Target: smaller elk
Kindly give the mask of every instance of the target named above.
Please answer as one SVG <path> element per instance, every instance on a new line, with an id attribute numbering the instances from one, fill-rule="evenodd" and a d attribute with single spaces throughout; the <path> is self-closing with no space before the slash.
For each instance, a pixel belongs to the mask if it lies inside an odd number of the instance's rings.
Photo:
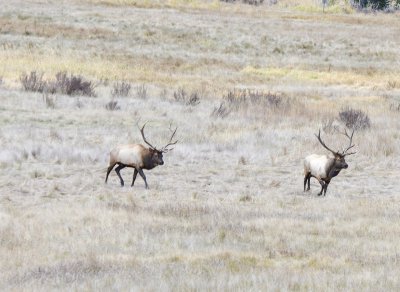
<path id="1" fill-rule="evenodd" d="M 134 168 L 133 180 L 131 186 L 133 186 L 138 172 L 144 181 L 146 189 L 148 189 L 148 185 L 146 179 L 143 169 L 150 170 L 159 165 L 164 165 L 163 154 L 172 150 L 174 148 L 168 148 L 169 146 L 174 145 L 178 142 L 177 140 L 173 142 L 172 141 L 175 135 L 177 127 L 173 132 L 169 141 L 165 146 L 160 149 L 158 149 L 150 144 L 145 137 L 144 130 L 146 122 L 140 130 L 144 142 L 151 147 L 147 148 L 140 144 L 133 144 L 121 145 L 111 150 L 109 164 L 105 181 L 107 183 L 109 174 L 116 164 L 118 164 L 118 166 L 115 170 L 120 180 L 121 186 L 124 186 L 124 182 L 119 171 L 126 167 Z"/>
<path id="2" fill-rule="evenodd" d="M 311 190 L 310 189 L 310 181 L 311 177 L 315 177 L 320 183 L 322 188 L 318 195 L 320 197 L 324 191 L 324 196 L 325 196 L 329 184 L 332 178 L 338 175 L 342 169 L 348 168 L 348 165 L 345 160 L 345 156 L 354 154 L 357 152 L 347 153 L 353 147 L 352 142 L 354 131 L 349 135 L 346 130 L 343 134 L 349 139 L 349 146 L 340 153 L 332 150 L 321 140 L 320 129 L 318 135 L 315 135 L 322 146 L 333 154 L 333 156 L 327 155 L 323 155 L 313 154 L 306 157 L 304 161 L 304 191 L 306 191 L 306 185 L 308 181 L 308 186 L 307 191 Z"/>

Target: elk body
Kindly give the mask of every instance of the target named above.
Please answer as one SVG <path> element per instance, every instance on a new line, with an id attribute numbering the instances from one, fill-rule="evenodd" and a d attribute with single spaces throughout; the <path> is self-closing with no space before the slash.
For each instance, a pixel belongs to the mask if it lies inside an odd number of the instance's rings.
<path id="1" fill-rule="evenodd" d="M 171 150 L 167 147 L 175 144 L 179 141 L 172 142 L 172 141 L 177 129 L 174 130 L 168 144 L 159 150 L 150 144 L 146 139 L 144 133 L 144 128 L 146 124 L 144 124 L 140 131 L 143 139 L 146 144 L 151 147 L 147 148 L 140 144 L 127 144 L 118 146 L 111 150 L 109 164 L 105 181 L 107 184 L 108 177 L 115 165 L 118 165 L 115 170 L 120 180 L 121 186 L 124 186 L 124 182 L 119 171 L 126 167 L 134 168 L 133 180 L 131 186 L 133 186 L 139 172 L 145 183 L 145 187 L 148 188 L 146 177 L 143 170 L 150 170 L 159 165 L 164 165 L 163 154 Z"/>
<path id="2" fill-rule="evenodd" d="M 321 185 L 321 190 L 318 195 L 319 197 L 323 192 L 325 196 L 329 184 L 332 178 L 338 175 L 342 169 L 348 168 L 348 165 L 345 160 L 345 156 L 355 154 L 355 152 L 350 153 L 346 152 L 356 145 L 352 145 L 352 141 L 354 129 L 350 137 L 345 130 L 345 135 L 349 138 L 350 142 L 348 147 L 340 153 L 332 150 L 323 142 L 320 135 L 320 131 L 316 136 L 318 140 L 324 148 L 331 152 L 331 155 L 323 155 L 313 154 L 306 157 L 304 161 L 304 191 L 310 191 L 310 180 L 312 176 L 317 179 Z M 305 188 L 308 183 L 308 189 Z"/>

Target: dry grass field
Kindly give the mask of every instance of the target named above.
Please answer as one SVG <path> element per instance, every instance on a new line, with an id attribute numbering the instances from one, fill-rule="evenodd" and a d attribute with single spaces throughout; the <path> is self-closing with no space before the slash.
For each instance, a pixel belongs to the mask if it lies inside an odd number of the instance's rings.
<path id="1" fill-rule="evenodd" d="M 14 1 L 0 0 L 0 287 L 3 291 L 48 290 L 186 291 L 191 290 L 226 291 L 400 291 L 400 14 L 359 14 L 340 2 L 323 14 L 315 1 L 280 1 L 275 5 L 252 6 L 214 1 L 184 0 L 152 1 L 148 0 Z M 371 127 L 354 133 L 357 154 L 347 157 L 349 167 L 331 181 L 326 197 L 317 197 L 320 185 L 313 179 L 310 192 L 303 192 L 303 158 L 310 153 L 326 153 L 313 134 L 321 127 L 324 140 L 337 150 L 348 142 L 334 127 L 344 128 L 338 114 L 347 108 L 359 109 L 369 116 Z M 104 184 L 109 150 L 118 144 L 142 142 L 137 125 L 149 121 L 146 131 L 148 139 L 159 147 L 170 137 L 169 125 L 177 126 L 179 143 L 172 152 L 165 154 L 165 165 L 146 172 L 150 189 L 146 190 L 140 176 L 131 189 L 132 169 L 121 170 L 126 183 L 122 189 L 115 171 L 110 174 L 108 184 Z M 32 71 L 41 72 L 48 81 L 59 71 L 81 76 L 95 84 L 96 97 L 23 91 L 19 76 Z M 228 93 L 244 89 L 267 93 L 275 99 L 257 100 L 228 99 Z M 133 86 L 128 97 L 112 96 L 113 85 L 124 80 Z M 199 104 L 178 96 L 183 91 L 199 99 Z M 117 102 L 115 111 L 105 107 L 111 101 Z"/>

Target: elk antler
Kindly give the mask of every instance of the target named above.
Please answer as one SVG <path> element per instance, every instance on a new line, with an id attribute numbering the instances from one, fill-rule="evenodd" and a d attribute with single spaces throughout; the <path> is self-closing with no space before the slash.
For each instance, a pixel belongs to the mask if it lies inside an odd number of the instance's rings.
<path id="1" fill-rule="evenodd" d="M 320 136 L 320 128 L 319 131 L 318 135 L 315 134 L 315 135 L 323 147 L 325 148 L 334 154 L 338 153 L 332 150 L 328 147 L 326 145 L 322 140 Z"/>
<path id="2" fill-rule="evenodd" d="M 148 142 L 145 137 L 144 133 L 144 129 L 147 123 L 147 121 L 142 127 L 141 129 L 139 128 L 143 139 L 145 143 L 149 145 L 152 149 L 157 150 L 156 147 L 155 147 Z"/>
<path id="3" fill-rule="evenodd" d="M 175 145 L 178 141 L 177 139 L 175 142 L 172 142 L 172 140 L 176 133 L 177 129 L 177 126 L 174 131 L 173 129 L 172 131 L 171 126 L 170 124 L 169 130 L 173 132 L 168 143 L 160 150 L 165 153 L 169 151 L 173 150 L 173 148 L 169 149 L 167 147 L 171 145 Z"/>
<path id="4" fill-rule="evenodd" d="M 347 156 L 345 155 L 349 155 L 356 154 L 356 152 L 347 153 L 347 151 L 354 147 L 355 145 L 354 143 L 352 146 L 352 140 L 354 133 L 355 129 L 354 131 L 354 128 L 350 136 L 349 134 L 348 134 L 346 129 L 344 129 L 344 133 L 340 132 L 344 135 L 349 139 L 349 145 L 344 151 L 343 149 L 342 155 Z"/>

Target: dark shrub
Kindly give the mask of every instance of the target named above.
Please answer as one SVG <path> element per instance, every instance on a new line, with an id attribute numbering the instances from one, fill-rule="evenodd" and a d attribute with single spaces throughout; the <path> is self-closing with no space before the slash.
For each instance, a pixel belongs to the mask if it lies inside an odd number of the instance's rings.
<path id="1" fill-rule="evenodd" d="M 127 82 L 122 81 L 121 83 L 119 82 L 115 83 L 111 92 L 111 94 L 114 98 L 116 96 L 123 97 L 127 97 L 130 93 L 131 88 L 131 84 Z"/>
<path id="2" fill-rule="evenodd" d="M 147 97 L 147 88 L 145 84 L 143 84 L 136 87 L 136 97 L 142 99 L 146 99 Z"/>
<path id="3" fill-rule="evenodd" d="M 390 106 L 390 110 L 400 112 L 400 102 L 396 102 L 398 103 L 391 103 Z"/>
<path id="4" fill-rule="evenodd" d="M 52 94 L 59 93 L 69 95 L 78 95 L 95 96 L 94 85 L 89 81 L 84 81 L 81 76 L 76 76 L 72 75 L 68 76 L 66 72 L 60 72 L 56 74 L 56 81 L 47 81 L 43 80 L 43 74 L 39 74 L 35 71 L 32 71 L 29 75 L 25 74 L 25 73 L 21 75 L 20 80 L 23 87 L 25 91 L 44 92 Z"/>
<path id="5" fill-rule="evenodd" d="M 229 114 L 231 111 L 227 106 L 225 102 L 224 101 L 220 103 L 219 107 L 215 107 L 211 114 L 211 117 L 218 118 L 224 118 L 229 115 Z"/>
<path id="6" fill-rule="evenodd" d="M 76 95 L 95 96 L 94 87 L 93 83 L 89 81 L 85 81 L 81 76 L 76 76 L 72 75 L 68 76 L 66 72 L 58 72 L 56 75 L 56 79 L 55 83 L 50 87 L 54 88 L 58 92 L 68 95 Z"/>
<path id="7" fill-rule="evenodd" d="M 200 102 L 200 96 L 198 92 L 194 92 L 190 94 L 189 98 L 186 103 L 186 105 L 195 106 L 199 104 Z"/>
<path id="8" fill-rule="evenodd" d="M 360 110 L 358 110 L 347 107 L 347 108 L 342 109 L 342 110 L 339 114 L 339 120 L 344 123 L 347 128 L 355 130 L 362 130 L 370 128 L 370 120 L 367 114 Z"/>
<path id="9" fill-rule="evenodd" d="M 174 91 L 173 96 L 175 100 L 175 101 L 180 102 L 184 102 L 186 99 L 187 94 L 185 90 L 182 88 L 180 88 L 176 91 Z"/>
<path id="10" fill-rule="evenodd" d="M 118 106 L 118 102 L 113 100 L 112 100 L 106 104 L 105 107 L 107 110 L 112 111 L 120 110 L 120 106 Z"/>
<path id="11" fill-rule="evenodd" d="M 25 91 L 42 92 L 45 90 L 47 83 L 46 85 L 46 81 L 43 80 L 43 73 L 39 74 L 35 71 L 33 71 L 28 75 L 24 72 L 20 77 L 20 81 Z"/>
<path id="12" fill-rule="evenodd" d="M 246 114 L 250 114 L 264 116 L 266 113 L 266 111 L 274 111 L 287 109 L 290 105 L 290 99 L 284 97 L 278 94 L 269 92 L 256 91 L 247 89 L 235 89 L 228 92 L 223 97 L 223 101 L 221 102 L 219 107 L 215 108 L 211 114 L 211 116 L 216 117 L 221 117 L 223 118 L 230 114 L 232 111 L 241 112 Z"/>
<path id="13" fill-rule="evenodd" d="M 283 98 L 280 96 L 276 94 L 270 93 L 271 92 L 266 93 L 255 91 L 257 92 L 251 92 L 251 90 L 248 94 L 252 103 L 255 104 L 262 104 L 270 107 L 277 108 L 281 106 L 283 102 Z"/>
<path id="14" fill-rule="evenodd" d="M 257 106 L 261 106 L 265 108 L 269 108 L 274 109 L 282 107 L 285 105 L 284 98 L 277 94 L 269 92 L 254 91 L 246 89 L 240 90 L 236 89 L 232 91 L 229 91 L 223 99 L 227 101 L 228 105 L 233 109 L 238 109 L 241 107 L 247 107 L 253 105 Z"/>
<path id="15" fill-rule="evenodd" d="M 322 130 L 326 133 L 331 134 L 338 130 L 338 126 L 339 125 L 335 124 L 336 120 L 335 118 L 329 117 L 327 118 L 325 118 L 322 122 Z"/>
<path id="16" fill-rule="evenodd" d="M 224 2 L 231 3 L 240 2 L 251 5 L 259 5 L 263 3 L 265 1 L 263 0 L 221 0 L 219 1 Z"/>
<path id="17" fill-rule="evenodd" d="M 354 7 L 359 8 L 357 9 L 370 8 L 376 10 L 382 10 L 386 9 L 390 7 L 392 1 L 388 0 L 353 0 L 352 2 Z M 399 5 L 400 3 L 400 1 L 398 0 L 395 1 L 395 5 Z"/>
<path id="18" fill-rule="evenodd" d="M 200 102 L 200 95 L 199 93 L 195 91 L 190 94 L 187 93 L 183 88 L 179 88 L 178 90 L 173 93 L 174 100 L 181 103 L 186 104 L 184 105 L 194 106 L 198 105 Z"/>

